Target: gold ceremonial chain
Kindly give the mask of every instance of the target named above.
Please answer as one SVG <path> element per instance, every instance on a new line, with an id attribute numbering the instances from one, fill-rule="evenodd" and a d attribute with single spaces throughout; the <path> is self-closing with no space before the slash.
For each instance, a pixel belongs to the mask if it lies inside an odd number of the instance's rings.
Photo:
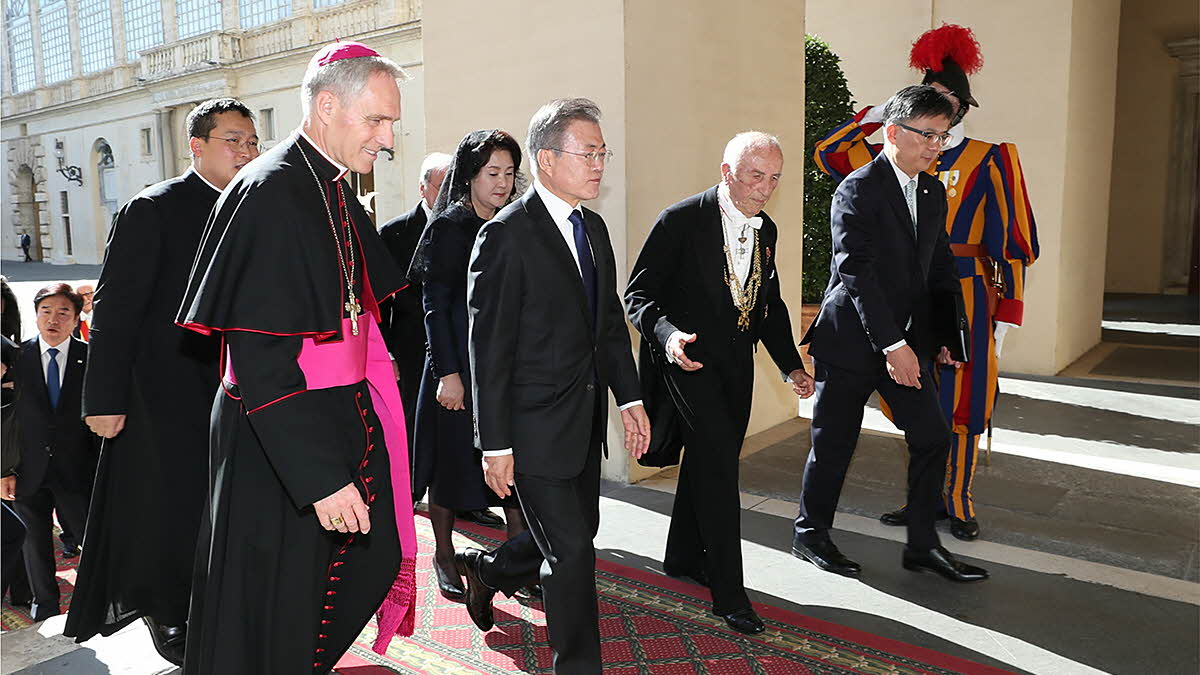
<path id="1" fill-rule="evenodd" d="M 739 284 L 735 271 L 734 263 L 728 241 L 724 242 L 723 246 L 726 259 L 726 282 L 730 290 L 732 301 L 739 314 L 737 325 L 740 330 L 745 331 L 750 328 L 750 315 L 756 303 L 762 276 L 761 251 L 758 245 L 759 233 L 758 229 L 753 229 L 754 241 L 752 245 L 754 250 L 750 274 L 744 287 Z M 718 205 L 725 218 L 729 216 L 718 201 Z M 740 237 L 738 241 L 744 243 L 745 237 Z M 723 240 L 724 240 L 724 226 L 722 222 Z"/>
<path id="2" fill-rule="evenodd" d="M 344 306 L 350 316 L 352 325 L 352 335 L 359 336 L 358 317 L 362 311 L 353 287 L 353 281 L 356 265 L 350 232 L 350 216 L 344 209 L 344 196 L 342 192 L 341 181 L 337 181 L 339 201 L 343 210 L 340 214 L 344 216 L 347 228 L 346 241 L 350 261 L 349 270 L 342 252 L 342 243 L 339 239 L 337 228 L 329 207 L 328 198 L 321 181 L 312 166 L 303 148 L 297 146 L 320 190 L 337 251 L 342 273 L 347 287 L 347 301 Z"/>

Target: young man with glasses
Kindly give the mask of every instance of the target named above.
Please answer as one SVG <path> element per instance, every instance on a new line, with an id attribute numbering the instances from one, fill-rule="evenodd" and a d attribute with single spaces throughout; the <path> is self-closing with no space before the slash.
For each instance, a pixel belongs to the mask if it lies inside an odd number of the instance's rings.
<path id="1" fill-rule="evenodd" d="M 944 345 L 955 344 L 953 336 L 941 335 L 932 318 L 948 304 L 952 309 L 962 298 L 945 228 L 946 204 L 943 185 L 925 171 L 934 162 L 954 112 L 950 100 L 930 86 L 911 86 L 900 91 L 884 106 L 885 140 L 883 150 L 870 164 L 851 173 L 837 189 L 831 207 L 832 260 L 830 277 L 820 312 L 802 340 L 813 357 L 816 387 L 812 426 L 812 447 L 804 473 L 799 515 L 794 524 L 793 554 L 826 571 L 850 577 L 859 577 L 862 568 L 839 551 L 830 536 L 840 491 L 861 430 L 864 405 L 875 390 L 888 401 L 908 444 L 908 540 L 901 560 L 905 569 L 933 572 L 957 582 L 985 580 L 987 571 L 960 562 L 940 545 L 934 522 L 951 434 L 940 409 L 931 371 L 932 361 L 959 368 Z"/>
<path id="2" fill-rule="evenodd" d="M 64 634 L 81 642 L 96 634 L 109 635 L 140 616 L 145 619 L 157 650 L 169 661 L 181 665 L 197 537 L 206 494 L 209 457 L 209 415 L 218 383 L 219 340 L 177 328 L 174 321 L 209 213 L 239 169 L 258 156 L 258 139 L 251 111 L 235 98 L 206 100 L 191 111 L 186 121 L 193 164 L 180 176 L 146 188 L 123 207 L 115 220 L 94 300 L 94 315 L 90 333 L 90 357 L 84 382 L 83 409 L 87 425 L 104 439 L 77 585 Z"/>
<path id="3" fill-rule="evenodd" d="M 1034 220 L 1016 147 L 1011 143 L 993 143 L 966 137 L 962 120 L 977 103 L 971 93 L 968 75 L 977 72 L 983 61 L 971 30 L 953 24 L 928 31 L 915 42 L 910 57 L 911 66 L 925 72 L 923 82 L 949 96 L 955 107 L 953 125 L 942 139 L 935 174 L 945 186 L 948 208 L 946 224 L 963 294 L 968 298 L 972 360 L 959 369 L 939 367 L 936 373 L 941 406 L 953 430 L 953 446 L 948 458 L 943 509 L 949 515 L 952 535 L 969 541 L 980 536 L 971 491 L 980 435 L 989 427 L 997 392 L 998 364 L 1006 331 L 1022 323 L 1025 269 L 1037 259 L 1039 248 Z M 838 181 L 876 156 L 882 147 L 865 140 L 882 126 L 882 106 L 866 107 L 817 144 L 814 160 L 821 169 Z M 904 526 L 908 514 L 903 507 L 880 517 L 886 525 Z M 884 400 L 884 413 L 891 414 Z"/>

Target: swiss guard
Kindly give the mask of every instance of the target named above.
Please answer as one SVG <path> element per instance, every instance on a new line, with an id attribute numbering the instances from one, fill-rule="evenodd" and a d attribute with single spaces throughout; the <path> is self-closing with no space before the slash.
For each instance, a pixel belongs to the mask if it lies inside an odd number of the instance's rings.
<path id="1" fill-rule="evenodd" d="M 953 137 L 933 169 L 946 188 L 948 202 L 947 227 L 969 319 L 972 359 L 959 368 L 937 365 L 940 402 L 955 438 L 947 463 L 944 497 L 953 536 L 967 541 L 978 538 L 980 530 L 975 515 L 971 488 L 980 437 L 989 427 L 997 392 L 998 364 L 1006 331 L 1022 324 L 1025 271 L 1039 255 L 1035 224 L 1015 144 L 993 143 L 966 137 L 963 120 L 971 108 L 979 105 L 971 92 L 968 76 L 978 72 L 983 62 L 979 45 L 970 29 L 950 23 L 921 34 L 910 51 L 910 66 L 924 74 L 922 82 L 945 92 L 956 105 L 957 113 L 950 132 Z M 883 147 L 866 139 L 882 126 L 882 106 L 867 106 L 816 145 L 814 159 L 821 169 L 838 181 L 872 160 Z M 908 522 L 904 507 L 880 516 L 884 524 L 902 526 Z M 885 400 L 882 409 L 891 417 Z"/>

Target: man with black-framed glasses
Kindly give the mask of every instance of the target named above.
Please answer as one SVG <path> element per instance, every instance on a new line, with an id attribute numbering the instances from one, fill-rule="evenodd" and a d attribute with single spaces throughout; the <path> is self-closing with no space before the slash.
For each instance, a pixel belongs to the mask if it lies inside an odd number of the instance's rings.
<path id="1" fill-rule="evenodd" d="M 258 139 L 251 111 L 237 99 L 221 98 L 202 102 L 187 115 L 186 125 L 193 164 L 182 175 L 144 189 L 121 209 L 114 222 L 96 292 L 82 405 L 87 425 L 104 439 L 77 582 L 64 634 L 81 642 L 97 634 L 109 635 L 140 616 L 147 622 L 157 651 L 167 660 L 181 665 L 196 545 L 208 482 L 208 428 L 212 399 L 218 388 L 219 341 L 176 327 L 175 318 L 208 216 L 222 191 L 242 167 L 258 156 Z"/>
<path id="2" fill-rule="evenodd" d="M 832 256 L 829 282 L 818 314 L 802 340 L 813 357 L 816 395 L 812 423 L 812 448 L 805 468 L 799 515 L 794 523 L 793 554 L 828 572 L 858 578 L 862 567 L 841 553 L 830 536 L 842 485 L 860 434 L 865 404 L 875 390 L 889 403 L 897 425 L 904 430 L 909 452 L 907 545 L 900 560 L 906 569 L 932 572 L 959 583 L 987 579 L 987 571 L 959 561 L 940 544 L 934 523 L 951 435 L 940 407 L 932 377 L 933 360 L 956 369 L 968 357 L 957 348 L 953 354 L 945 345 L 955 346 L 961 293 L 945 227 L 946 203 L 943 185 L 925 171 L 936 160 L 942 136 L 950 127 L 953 104 L 934 88 L 920 85 L 903 88 L 884 105 L 885 141 L 882 151 L 871 163 L 851 173 L 838 188 L 831 205 Z M 946 312 L 953 318 L 948 331 L 934 320 Z"/>

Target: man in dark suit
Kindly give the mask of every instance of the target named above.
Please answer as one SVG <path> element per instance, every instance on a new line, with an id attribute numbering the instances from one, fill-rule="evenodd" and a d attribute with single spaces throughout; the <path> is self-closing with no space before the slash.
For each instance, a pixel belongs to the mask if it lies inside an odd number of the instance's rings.
<path id="1" fill-rule="evenodd" d="M 784 378 L 801 398 L 812 396 L 813 380 L 805 371 L 794 341 L 788 309 L 781 297 L 776 262 L 778 229 L 763 209 L 782 176 L 783 154 L 776 137 L 756 131 L 735 135 L 725 148 L 720 184 L 664 209 L 651 231 L 636 262 L 625 296 L 631 321 L 641 333 L 640 370 L 652 422 L 653 453 L 670 453 L 661 466 L 677 462 L 680 443 L 688 449 L 681 465 L 663 567 L 670 576 L 686 576 L 711 589 L 713 611 L 737 631 L 750 634 L 763 632 L 765 626 L 753 610 L 744 588 L 741 550 L 738 460 L 750 416 L 754 374 L 754 350 L 761 340 Z"/>
<path id="2" fill-rule="evenodd" d="M 84 301 L 68 285 L 59 283 L 45 287 L 36 294 L 34 302 L 39 335 L 23 343 L 15 369 L 23 390 L 17 401 L 17 415 L 21 421 L 20 460 L 15 493 L 15 508 L 28 529 L 22 549 L 27 573 L 33 592 L 32 618 L 37 621 L 59 614 L 59 589 L 56 579 L 52 535 L 52 512 L 57 511 L 59 520 L 78 534 L 84 531 L 88 502 L 98 454 L 98 438 L 91 433 L 81 419 L 83 377 L 87 362 L 88 344 L 72 337 Z"/>
<path id="3" fill-rule="evenodd" d="M 402 400 L 410 449 L 413 444 L 413 431 L 415 424 L 415 408 L 426 351 L 426 340 L 423 318 L 421 282 L 411 279 L 409 285 L 381 307 L 382 330 L 396 373 Z M 401 269 L 407 273 L 418 241 L 432 214 L 431 210 L 450 164 L 451 157 L 444 153 L 432 153 L 424 159 L 420 171 L 419 192 L 422 198 L 410 211 L 385 223 L 380 230 L 380 236 Z"/>
<path id="4" fill-rule="evenodd" d="M 599 124 L 600 109 L 588 99 L 557 99 L 542 107 L 531 119 L 527 145 L 535 173 L 534 185 L 522 198 L 501 210 L 478 234 L 468 271 L 469 347 L 475 406 L 476 440 L 484 455 L 485 481 L 499 496 L 508 497 L 514 486 L 530 529 L 489 554 L 477 549 L 460 549 L 456 559 L 468 585 L 468 611 L 482 631 L 493 627 L 491 600 L 497 589 L 508 593 L 541 580 L 556 674 L 601 673 L 593 539 L 598 529 L 601 450 L 605 452 L 608 406 L 604 390 L 610 387 L 620 408 L 626 447 L 635 458 L 645 452 L 650 434 L 616 284 L 615 261 L 607 229 L 599 215 L 580 206 L 581 201 L 597 198 L 606 161 L 610 158 Z"/>
<path id="5" fill-rule="evenodd" d="M 885 104 L 885 145 L 874 161 L 850 174 L 839 186 L 831 206 L 832 253 L 831 276 L 819 314 L 803 339 L 815 361 L 816 395 L 812 425 L 812 447 L 804 473 L 800 512 L 794 527 L 793 554 L 827 571 L 857 578 L 862 568 L 839 552 L 829 535 L 844 478 L 861 429 L 864 405 L 875 390 L 887 401 L 908 443 L 908 541 L 901 560 L 906 569 L 931 571 L 958 582 L 986 579 L 987 571 L 961 562 L 940 545 L 934 524 L 951 432 L 938 404 L 931 373 L 933 358 L 946 365 L 956 364 L 944 344 L 956 344 L 954 336 L 936 331 L 933 319 L 961 304 L 961 293 L 945 229 L 946 205 L 943 185 L 926 171 L 948 139 L 954 104 L 934 88 L 922 85 L 904 88 Z"/>

